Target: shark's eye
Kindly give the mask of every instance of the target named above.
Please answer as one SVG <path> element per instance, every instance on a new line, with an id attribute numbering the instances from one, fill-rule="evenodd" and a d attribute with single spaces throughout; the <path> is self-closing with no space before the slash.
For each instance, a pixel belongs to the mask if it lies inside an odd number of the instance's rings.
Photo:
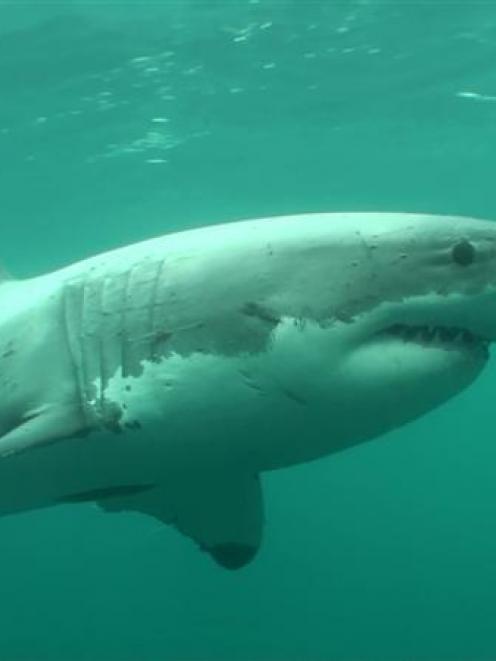
<path id="1" fill-rule="evenodd" d="M 452 251 L 452 255 L 453 261 L 457 264 L 461 266 L 467 266 L 473 263 L 476 256 L 476 252 L 474 246 L 468 240 L 462 240 L 453 247 Z"/>

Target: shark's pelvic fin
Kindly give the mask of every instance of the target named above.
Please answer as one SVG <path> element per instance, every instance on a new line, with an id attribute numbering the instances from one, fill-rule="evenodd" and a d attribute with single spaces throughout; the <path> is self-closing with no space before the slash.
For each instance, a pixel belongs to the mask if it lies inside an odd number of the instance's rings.
<path id="1" fill-rule="evenodd" d="M 98 504 L 106 511 L 138 511 L 152 516 L 167 524 L 174 525 L 179 531 L 195 540 L 203 551 L 208 552 L 217 563 L 228 569 L 238 569 L 249 563 L 255 557 L 261 542 L 264 520 L 262 490 L 259 475 L 223 474 L 217 473 L 206 475 L 189 475 L 183 480 L 174 484 L 163 484 L 144 492 L 119 499 L 113 498 L 99 500 Z"/>

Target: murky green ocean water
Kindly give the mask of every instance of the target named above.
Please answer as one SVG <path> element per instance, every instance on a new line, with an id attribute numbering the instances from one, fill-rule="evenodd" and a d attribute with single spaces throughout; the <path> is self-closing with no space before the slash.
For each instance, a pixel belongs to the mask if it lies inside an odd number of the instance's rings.
<path id="1" fill-rule="evenodd" d="M 1 2 L 0 7 L 0 259 L 19 277 L 43 272 L 99 251 L 180 228 L 245 217 L 322 210 L 400 210 L 496 217 L 495 169 L 496 119 L 496 2 L 265 1 L 179 2 Z M 316 463 L 266 476 L 268 527 L 259 559 L 240 573 L 223 572 L 176 531 L 131 514 L 111 516 L 84 505 L 16 516 L 0 520 L 0 661 L 496 661 L 496 437 L 494 415 L 496 372 L 494 363 L 471 389 L 427 418 L 377 441 Z"/>

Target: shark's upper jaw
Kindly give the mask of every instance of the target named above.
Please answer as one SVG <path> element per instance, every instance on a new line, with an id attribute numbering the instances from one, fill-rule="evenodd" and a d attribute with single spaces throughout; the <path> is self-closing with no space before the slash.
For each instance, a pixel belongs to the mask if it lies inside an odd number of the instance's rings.
<path id="1" fill-rule="evenodd" d="M 357 338 L 359 343 L 399 345 L 417 352 L 422 350 L 450 352 L 454 358 L 473 360 L 488 359 L 490 346 L 496 339 L 496 291 L 493 285 L 489 285 L 486 289 L 473 296 L 463 293 L 439 294 L 431 292 L 422 296 L 406 297 L 398 302 L 385 302 L 363 317 L 364 332 Z"/>
<path id="2" fill-rule="evenodd" d="M 489 355 L 489 348 L 491 341 L 489 338 L 477 334 L 466 328 L 454 326 L 422 325 L 423 324 L 411 325 L 403 323 L 396 323 L 379 332 L 381 336 L 399 339 L 406 343 L 414 343 L 426 348 L 437 348 L 445 350 L 468 352 L 481 352 Z"/>

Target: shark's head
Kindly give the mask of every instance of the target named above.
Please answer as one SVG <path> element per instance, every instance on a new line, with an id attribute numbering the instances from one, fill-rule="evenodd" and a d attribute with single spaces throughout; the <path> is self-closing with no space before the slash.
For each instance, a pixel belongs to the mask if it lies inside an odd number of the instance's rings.
<path id="1" fill-rule="evenodd" d="M 490 342 L 496 339 L 496 223 L 464 218 L 401 214 L 316 214 L 303 217 L 272 219 L 242 230 L 242 257 L 226 243 L 221 261 L 232 271 L 227 281 L 235 292 L 249 292 L 244 300 L 235 303 L 250 318 L 252 339 L 261 328 L 266 328 L 269 350 L 261 353 L 260 372 L 255 368 L 250 378 L 264 390 L 280 388 L 298 407 L 320 412 L 318 420 L 323 436 L 331 433 L 333 448 L 344 447 L 373 437 L 428 412 L 469 385 L 488 362 Z M 317 457 L 325 448 L 315 448 Z M 245 281 L 247 271 L 250 275 L 250 284 Z"/>
<path id="2" fill-rule="evenodd" d="M 299 377 L 301 400 L 310 400 L 309 391 L 322 400 L 341 422 L 340 436 L 344 445 L 395 427 L 432 409 L 469 385 L 488 362 L 490 342 L 496 339 L 496 223 L 465 218 L 389 214 L 351 214 L 331 217 L 311 216 L 306 219 L 306 239 L 287 243 L 287 253 L 291 260 L 291 275 L 283 290 L 274 297 L 274 303 L 287 323 L 296 320 L 300 327 L 301 346 L 290 348 L 293 354 L 298 350 L 299 360 L 285 363 L 296 365 L 300 377 L 286 366 L 287 386 L 298 392 Z M 284 323 L 274 333 L 284 335 Z M 297 342 L 298 333 L 291 333 L 292 343 Z"/>

